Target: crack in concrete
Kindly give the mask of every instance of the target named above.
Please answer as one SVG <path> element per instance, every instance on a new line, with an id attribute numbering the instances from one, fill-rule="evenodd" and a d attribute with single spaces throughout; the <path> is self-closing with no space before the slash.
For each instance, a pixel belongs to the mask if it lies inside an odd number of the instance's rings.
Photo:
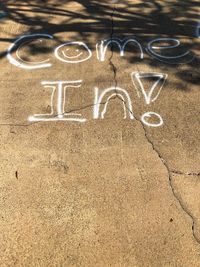
<path id="1" fill-rule="evenodd" d="M 0 124 L 0 126 L 4 126 L 17 127 L 28 127 L 32 125 L 38 123 L 36 122 L 31 122 L 33 123 L 23 124 L 19 124 L 5 123 Z"/>
<path id="2" fill-rule="evenodd" d="M 170 169 L 165 159 L 161 156 L 160 152 L 156 149 L 154 144 L 151 140 L 148 135 L 145 127 L 141 120 L 134 115 L 132 111 L 128 108 L 126 102 L 118 96 L 117 91 L 116 92 L 116 97 L 120 99 L 124 104 L 127 110 L 132 113 L 132 114 L 136 120 L 140 123 L 142 127 L 147 141 L 151 146 L 153 150 L 154 151 L 155 151 L 168 173 L 169 185 L 171 189 L 172 193 L 174 197 L 178 202 L 183 211 L 191 218 L 192 222 L 192 231 L 194 239 L 200 244 L 200 239 L 196 236 L 195 231 L 195 219 L 192 215 L 187 209 L 179 198 L 175 191 L 172 180 L 172 174 L 179 174 L 183 175 L 184 173 Z M 116 89 L 118 84 L 117 79 L 117 68 L 114 64 L 112 60 L 114 53 L 113 48 L 113 44 L 111 48 L 112 53 L 110 58 L 109 61 L 113 71 L 115 84 Z M 111 39 L 113 39 L 114 33 L 114 17 L 116 9 L 116 7 L 114 3 L 113 12 L 111 18 L 112 25 L 111 34 Z M 200 176 L 200 173 L 188 173 L 185 175 L 189 175 Z"/>
<path id="3" fill-rule="evenodd" d="M 178 195 L 177 194 L 173 185 L 172 176 L 173 172 L 174 173 L 176 172 L 171 170 L 170 169 L 166 161 L 162 156 L 158 150 L 156 149 L 154 144 L 149 137 L 147 133 L 146 129 L 144 125 L 139 119 L 135 117 L 135 118 L 141 125 L 144 131 L 145 135 L 145 137 L 148 142 L 152 147 L 152 148 L 156 153 L 160 159 L 162 163 L 167 171 L 168 175 L 169 183 L 171 190 L 175 198 L 178 202 L 183 211 L 191 218 L 192 222 L 192 231 L 194 239 L 200 244 L 200 240 L 197 236 L 195 232 L 195 219 L 191 213 L 188 210 L 182 202 Z M 178 173 L 183 174 L 183 173 L 177 171 L 176 173 Z M 191 175 L 193 174 L 189 174 L 187 175 Z M 198 174 L 197 174 L 198 176 L 200 175 Z M 195 173 L 194 175 L 196 175 Z"/>
<path id="4" fill-rule="evenodd" d="M 117 79 L 117 68 L 114 64 L 112 60 L 112 59 L 114 55 L 114 47 L 112 42 L 111 45 L 112 43 L 111 48 L 111 57 L 109 59 L 109 65 L 110 65 L 113 72 L 115 85 L 115 89 L 116 89 L 118 84 Z M 114 18 L 116 10 L 115 4 L 113 4 L 113 11 L 111 17 L 111 36 L 110 34 L 111 40 L 113 40 L 114 34 L 114 26 L 115 28 L 114 22 Z M 116 92 L 116 96 L 118 97 L 117 90 Z"/>
<path id="5" fill-rule="evenodd" d="M 186 173 L 181 171 L 173 170 L 171 170 L 171 174 L 172 173 L 176 175 L 180 175 L 191 176 L 195 176 L 200 177 L 200 172 L 197 173 L 193 172 L 186 172 Z"/>
<path id="6" fill-rule="evenodd" d="M 171 170 L 166 161 L 162 156 L 151 140 L 148 135 L 145 127 L 141 120 L 134 115 L 132 111 L 128 108 L 125 101 L 120 98 L 121 101 L 123 101 L 127 110 L 132 113 L 132 114 L 138 123 L 139 122 L 143 129 L 145 137 L 147 141 L 151 146 L 153 150 L 157 155 L 161 161 L 168 173 L 169 185 L 171 189 L 172 193 L 174 197 L 178 202 L 183 211 L 191 218 L 192 222 L 192 233 L 195 240 L 198 244 L 200 244 L 200 240 L 196 234 L 195 231 L 195 226 L 196 220 L 187 208 L 182 202 L 178 195 L 176 194 L 175 189 L 173 185 L 172 176 L 174 174 L 196 176 L 200 176 L 200 173 L 186 173 L 186 174 L 180 171 Z"/>

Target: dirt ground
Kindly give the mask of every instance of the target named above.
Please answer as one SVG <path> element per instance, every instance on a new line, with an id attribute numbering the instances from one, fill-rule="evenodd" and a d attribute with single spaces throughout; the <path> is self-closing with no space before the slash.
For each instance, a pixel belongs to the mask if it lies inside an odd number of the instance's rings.
<path id="1" fill-rule="evenodd" d="M 0 7 L 0 152 L 0 266 L 35 267 L 66 267 L 70 266 L 101 267 L 200 267 L 200 77 L 200 2 L 196 0 L 145 1 L 139 0 L 110 1 L 78 0 L 74 1 L 36 0 L 21 1 L 1 0 Z"/>

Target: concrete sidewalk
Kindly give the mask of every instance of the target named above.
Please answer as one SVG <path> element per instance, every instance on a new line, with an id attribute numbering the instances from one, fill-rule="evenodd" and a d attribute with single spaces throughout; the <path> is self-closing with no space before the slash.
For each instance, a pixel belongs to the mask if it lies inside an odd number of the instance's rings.
<path id="1" fill-rule="evenodd" d="M 0 266 L 26 266 L 79 266 L 182 267 L 200 267 L 200 137 L 199 49 L 200 41 L 199 37 L 200 5 L 199 1 L 189 0 L 155 1 L 95 1 L 91 0 L 63 1 L 12 1 L 1 1 L 0 21 L 0 66 L 1 70 L 0 111 Z"/>

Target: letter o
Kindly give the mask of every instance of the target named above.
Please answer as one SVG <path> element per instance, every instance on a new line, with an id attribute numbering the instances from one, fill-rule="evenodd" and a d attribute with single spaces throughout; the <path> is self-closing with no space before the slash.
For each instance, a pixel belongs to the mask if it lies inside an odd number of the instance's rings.
<path id="1" fill-rule="evenodd" d="M 158 127 L 162 126 L 164 122 L 163 121 L 162 117 L 158 114 L 154 112 L 148 112 L 144 114 L 143 114 L 141 118 L 142 123 L 143 123 L 148 126 L 153 127 Z M 159 123 L 150 123 L 145 119 L 148 118 L 152 118 L 150 117 L 155 116 L 159 119 Z"/>
<path id="2" fill-rule="evenodd" d="M 88 46 L 85 43 L 81 42 L 71 41 L 73 42 L 67 42 L 59 46 L 55 49 L 55 57 L 61 61 L 63 62 L 75 64 L 76 63 L 80 63 L 86 61 L 92 57 L 92 53 Z M 79 49 L 77 49 L 75 50 L 77 54 L 74 56 L 67 56 L 65 52 L 62 52 L 62 53 L 65 58 L 61 57 L 59 54 L 59 50 L 66 46 L 69 46 L 74 45 L 79 46 L 85 49 L 88 54 L 87 57 L 80 58 L 83 56 L 83 52 L 78 53 L 79 51 Z M 67 51 L 69 50 L 68 48 Z"/>

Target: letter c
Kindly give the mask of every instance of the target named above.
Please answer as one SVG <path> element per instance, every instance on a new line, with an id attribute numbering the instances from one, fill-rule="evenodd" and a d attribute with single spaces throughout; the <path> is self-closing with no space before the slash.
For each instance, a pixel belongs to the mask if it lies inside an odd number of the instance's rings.
<path id="1" fill-rule="evenodd" d="M 36 39 L 53 39 L 53 36 L 48 34 L 32 34 L 30 35 L 26 35 L 22 36 L 19 38 L 13 43 L 11 45 L 8 49 L 7 52 L 7 58 L 11 64 L 12 64 L 20 68 L 31 70 L 35 69 L 46 68 L 50 67 L 53 65 L 50 63 L 46 63 L 49 62 L 49 59 L 39 62 L 30 62 L 22 60 L 19 55 L 19 51 L 20 49 L 25 43 L 30 42 Z M 15 51 L 16 57 L 19 59 L 17 60 L 12 56 L 12 52 Z"/>

